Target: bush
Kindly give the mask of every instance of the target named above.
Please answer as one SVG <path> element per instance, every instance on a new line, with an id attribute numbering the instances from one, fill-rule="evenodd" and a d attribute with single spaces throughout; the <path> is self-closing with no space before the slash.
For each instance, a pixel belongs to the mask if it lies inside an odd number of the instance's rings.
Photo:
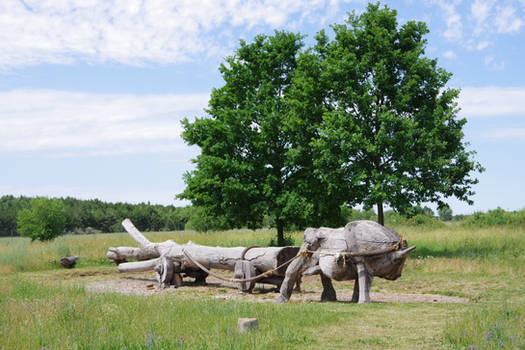
<path id="1" fill-rule="evenodd" d="M 51 240 L 64 233 L 66 221 L 66 214 L 64 206 L 60 200 L 41 197 L 39 198 L 32 199 L 30 203 L 30 208 L 21 210 L 18 214 L 17 219 L 17 230 L 20 235 L 30 237 L 32 241 L 37 239 L 42 241 L 47 240 Z"/>
<path id="2" fill-rule="evenodd" d="M 226 217 L 222 216 L 218 217 L 208 215 L 203 207 L 194 207 L 185 228 L 191 230 L 199 232 L 204 232 L 222 230 L 227 230 L 233 228 L 228 225 Z"/>
<path id="3" fill-rule="evenodd" d="M 520 211 L 512 212 L 508 212 L 499 207 L 496 209 L 490 210 L 486 213 L 478 212 L 466 217 L 461 224 L 462 225 L 470 227 L 486 227 L 504 225 L 525 225 L 525 208 Z"/>
<path id="4" fill-rule="evenodd" d="M 393 211 L 386 211 L 385 214 L 385 226 L 423 226 L 429 228 L 439 228 L 444 226 L 445 224 L 434 217 L 429 216 L 426 214 L 417 214 L 411 217 L 407 217 L 397 212 Z"/>
<path id="5" fill-rule="evenodd" d="M 451 208 L 447 205 L 441 206 L 443 207 L 438 208 L 438 211 L 439 219 L 443 221 L 451 221 L 453 217 L 453 213 Z"/>

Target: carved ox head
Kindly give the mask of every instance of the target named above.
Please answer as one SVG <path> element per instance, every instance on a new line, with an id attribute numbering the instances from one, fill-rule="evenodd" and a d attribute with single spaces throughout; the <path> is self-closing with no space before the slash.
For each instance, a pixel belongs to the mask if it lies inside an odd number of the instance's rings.
<path id="1" fill-rule="evenodd" d="M 369 256 L 365 258 L 365 263 L 369 271 L 375 276 L 381 277 L 390 280 L 394 280 L 400 277 L 408 253 L 415 249 L 417 247 L 413 246 L 411 247 L 390 252 L 386 254 L 374 256 Z"/>

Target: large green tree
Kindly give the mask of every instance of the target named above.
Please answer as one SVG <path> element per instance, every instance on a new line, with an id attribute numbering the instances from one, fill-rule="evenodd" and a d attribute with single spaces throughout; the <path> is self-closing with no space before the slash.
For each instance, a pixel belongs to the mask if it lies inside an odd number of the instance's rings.
<path id="1" fill-rule="evenodd" d="M 275 219 L 278 243 L 282 245 L 284 227 L 291 225 L 303 226 L 319 216 L 319 201 L 312 200 L 320 190 L 310 183 L 313 163 L 311 156 L 297 145 L 309 146 L 310 137 L 299 138 L 304 126 L 300 113 L 295 113 L 291 95 L 298 91 L 293 92 L 292 83 L 298 64 L 298 59 L 302 45 L 302 35 L 277 31 L 273 36 L 258 35 L 251 44 L 243 40 L 233 56 L 228 57 L 219 69 L 225 82 L 224 87 L 213 89 L 206 118 L 197 118 L 193 123 L 185 118 L 183 138 L 187 143 L 201 147 L 201 154 L 195 159 L 196 169 L 185 174 L 186 190 L 177 197 L 191 200 L 193 204 L 201 207 L 202 215 L 220 218 L 224 224 L 235 227 L 241 226 L 258 227 L 266 214 Z"/>
<path id="2" fill-rule="evenodd" d="M 316 162 L 318 175 L 330 184 L 331 191 L 344 193 L 348 205 L 361 204 L 368 208 L 376 205 L 379 223 L 383 224 L 383 206 L 387 205 L 402 212 L 413 205 L 428 201 L 442 203 L 442 199 L 453 196 L 471 203 L 472 185 L 478 181 L 471 177 L 471 172 L 484 170 L 472 158 L 474 152 L 467 150 L 462 129 L 467 120 L 458 118 L 456 100 L 460 91 L 446 86 L 452 75 L 438 66 L 437 60 L 425 57 L 427 27 L 424 23 L 411 21 L 399 26 L 396 11 L 376 4 L 369 4 L 366 11 L 360 15 L 350 14 L 345 24 L 332 26 L 335 36 L 331 41 L 322 31 L 318 36 L 318 43 L 312 54 L 319 63 L 319 72 L 313 72 L 314 77 L 320 75 L 321 86 L 330 85 L 325 91 L 314 90 L 314 96 L 323 95 L 324 112 L 318 138 L 313 142 L 317 151 Z"/>

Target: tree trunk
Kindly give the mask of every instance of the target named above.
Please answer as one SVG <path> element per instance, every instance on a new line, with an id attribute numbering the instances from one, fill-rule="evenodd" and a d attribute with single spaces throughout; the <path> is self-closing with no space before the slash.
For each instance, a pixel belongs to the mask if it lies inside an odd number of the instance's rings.
<path id="1" fill-rule="evenodd" d="M 71 256 L 69 257 L 65 257 L 60 259 L 60 263 L 63 267 L 68 268 L 72 268 L 75 266 L 76 262 L 79 258 L 79 256 Z"/>
<path id="2" fill-rule="evenodd" d="M 284 224 L 282 220 L 278 217 L 276 218 L 277 234 L 277 242 L 278 246 L 283 246 L 285 245 L 284 238 Z"/>
<path id="3" fill-rule="evenodd" d="M 383 202 L 381 201 L 380 200 L 377 204 L 377 205 L 378 223 L 383 226 L 384 226 L 384 217 L 383 206 Z"/>

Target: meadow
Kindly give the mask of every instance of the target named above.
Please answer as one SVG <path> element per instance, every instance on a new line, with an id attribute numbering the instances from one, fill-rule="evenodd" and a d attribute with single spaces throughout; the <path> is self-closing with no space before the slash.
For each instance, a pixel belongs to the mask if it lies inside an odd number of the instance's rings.
<path id="1" fill-rule="evenodd" d="M 51 242 L 32 242 L 25 238 L 0 238 L 0 349 L 270 349 L 350 349 L 355 348 L 378 349 L 525 349 L 525 227 L 518 225 L 504 225 L 480 228 L 452 225 L 436 228 L 424 228 L 412 225 L 393 227 L 417 248 L 408 259 L 402 276 L 398 281 L 375 280 L 371 292 L 434 294 L 469 298 L 468 303 L 374 303 L 367 305 L 352 304 L 345 300 L 332 303 L 308 302 L 294 302 L 282 305 L 234 300 L 219 300 L 210 295 L 192 292 L 190 287 L 184 287 L 185 292 L 143 296 L 114 293 L 94 293 L 86 290 L 86 284 L 95 281 L 121 278 L 115 266 L 105 258 L 109 246 L 137 246 L 126 233 L 62 236 Z M 178 232 L 144 233 L 152 241 L 171 239 L 181 243 L 191 240 L 199 244 L 229 246 L 268 245 L 276 233 L 271 230 L 233 230 L 213 233 Z M 258 317 L 260 329 L 243 335 L 238 333 L 237 321 L 238 317 Z M 75 269 L 65 270 L 58 264 L 59 258 L 68 255 L 82 256 Z M 334 283 L 336 291 L 349 290 L 354 286 L 348 282 Z M 303 291 L 319 287 L 320 283 L 316 280 L 303 284 Z M 290 233 L 290 238 L 299 246 L 302 232 Z"/>

